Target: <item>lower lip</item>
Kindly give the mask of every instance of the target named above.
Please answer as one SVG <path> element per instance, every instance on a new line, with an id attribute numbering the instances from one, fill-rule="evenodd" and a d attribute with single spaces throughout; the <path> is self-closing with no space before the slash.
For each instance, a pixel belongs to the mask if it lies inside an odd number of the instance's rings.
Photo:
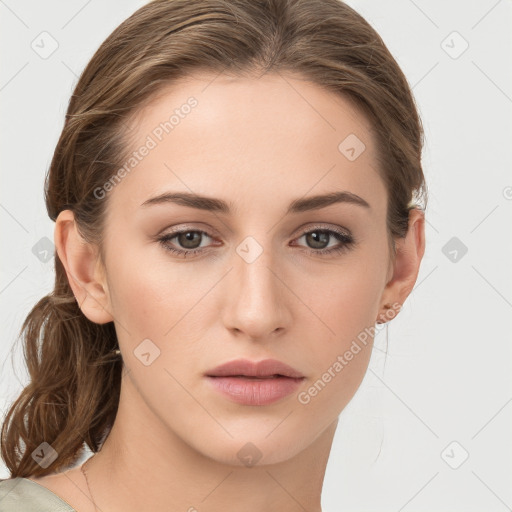
<path id="1" fill-rule="evenodd" d="M 255 379 L 239 377 L 215 377 L 207 376 L 207 378 L 215 388 L 218 391 L 229 397 L 234 402 L 245 405 L 265 405 L 273 403 L 293 393 L 300 385 L 304 378 L 277 377 L 262 379 Z"/>

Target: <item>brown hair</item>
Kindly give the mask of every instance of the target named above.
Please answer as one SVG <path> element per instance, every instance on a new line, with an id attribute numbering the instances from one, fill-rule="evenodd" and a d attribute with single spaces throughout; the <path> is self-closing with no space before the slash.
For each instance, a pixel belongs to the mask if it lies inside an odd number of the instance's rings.
<path id="1" fill-rule="evenodd" d="M 49 217 L 54 221 L 63 209 L 73 210 L 80 233 L 86 241 L 97 244 L 101 254 L 104 214 L 107 200 L 98 200 L 93 191 L 103 185 L 124 162 L 129 152 L 129 139 L 126 121 L 166 86 L 193 71 L 229 72 L 233 74 L 276 72 L 290 72 L 355 102 L 371 121 L 376 137 L 380 172 L 388 193 L 387 224 L 390 240 L 407 235 L 409 209 L 422 207 L 413 202 L 421 197 L 426 200 L 426 186 L 421 165 L 423 130 L 408 81 L 378 34 L 356 11 L 338 0 L 154 0 L 142 7 L 116 28 L 97 50 L 80 77 L 69 103 L 63 128 L 46 178 L 45 197 Z M 89 321 L 79 308 L 68 282 L 64 267 L 55 253 L 55 288 L 32 308 L 21 328 L 30 381 L 10 408 L 4 420 L 1 433 L 1 455 L 12 477 L 38 476 L 59 471 L 72 466 L 83 453 L 84 443 L 95 453 L 99 450 L 115 419 L 120 394 L 122 361 L 109 359 L 111 351 L 118 346 L 113 321 L 101 326 Z M 59 456 L 44 469 L 31 454 L 44 442 L 49 443 Z"/>

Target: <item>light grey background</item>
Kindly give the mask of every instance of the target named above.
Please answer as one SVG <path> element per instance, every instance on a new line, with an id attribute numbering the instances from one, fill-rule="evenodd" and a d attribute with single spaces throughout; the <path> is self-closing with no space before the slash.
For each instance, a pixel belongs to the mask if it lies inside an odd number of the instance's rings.
<path id="1" fill-rule="evenodd" d="M 351 403 L 342 413 L 327 470 L 323 495 L 324 512 L 341 511 L 503 511 L 512 508 L 512 352 L 511 219 L 512 199 L 511 150 L 512 136 L 511 1 L 353 0 L 348 2 L 376 28 L 401 66 L 413 88 L 427 134 L 423 162 L 430 193 L 426 231 L 427 247 L 417 284 L 399 316 L 389 324 L 389 351 L 384 367 L 385 329 L 378 333 L 368 373 Z M 27 382 L 20 344 L 10 353 L 25 315 L 38 299 L 52 290 L 54 276 L 51 258 L 46 264 L 32 250 L 45 237 L 53 241 L 53 223 L 48 219 L 43 199 L 44 176 L 63 125 L 65 110 L 77 77 L 106 36 L 144 1 L 26 1 L 0 0 L 2 63 L 0 72 L 1 174 L 0 205 L 1 249 L 0 299 L 2 333 L 0 351 L 0 413 L 4 414 Z M 52 49 L 53 38 L 59 46 L 49 57 L 40 53 Z M 0 479 L 10 476 L 0 461 Z"/>

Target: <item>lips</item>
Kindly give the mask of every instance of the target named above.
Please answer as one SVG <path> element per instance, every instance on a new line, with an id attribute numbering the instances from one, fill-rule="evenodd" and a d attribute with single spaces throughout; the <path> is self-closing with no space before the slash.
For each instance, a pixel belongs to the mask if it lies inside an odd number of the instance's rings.
<path id="1" fill-rule="evenodd" d="M 295 392 L 305 379 L 299 371 L 286 364 L 274 359 L 268 359 L 260 361 L 252 361 L 245 359 L 238 359 L 221 365 L 205 373 L 205 379 L 212 388 L 231 401 L 241 405 L 252 406 L 264 406 L 276 403 Z"/>
<path id="2" fill-rule="evenodd" d="M 237 359 L 223 364 L 207 372 L 205 376 L 214 377 L 239 377 L 263 379 L 279 377 L 286 377 L 298 379 L 305 377 L 299 371 L 284 363 L 275 359 L 269 359 L 258 361 L 253 361 L 246 359 Z"/>

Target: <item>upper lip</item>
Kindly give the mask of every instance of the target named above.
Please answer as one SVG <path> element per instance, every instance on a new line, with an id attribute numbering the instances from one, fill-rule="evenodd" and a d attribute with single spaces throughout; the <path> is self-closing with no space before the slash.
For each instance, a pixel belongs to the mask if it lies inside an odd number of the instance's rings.
<path id="1" fill-rule="evenodd" d="M 206 373 L 207 376 L 213 376 L 217 377 L 224 376 L 238 376 L 261 377 L 269 377 L 275 375 L 284 376 L 294 378 L 300 378 L 304 377 L 299 371 L 280 361 L 273 359 L 268 359 L 257 361 L 253 361 L 246 359 L 237 359 L 222 364 L 211 370 Z"/>

